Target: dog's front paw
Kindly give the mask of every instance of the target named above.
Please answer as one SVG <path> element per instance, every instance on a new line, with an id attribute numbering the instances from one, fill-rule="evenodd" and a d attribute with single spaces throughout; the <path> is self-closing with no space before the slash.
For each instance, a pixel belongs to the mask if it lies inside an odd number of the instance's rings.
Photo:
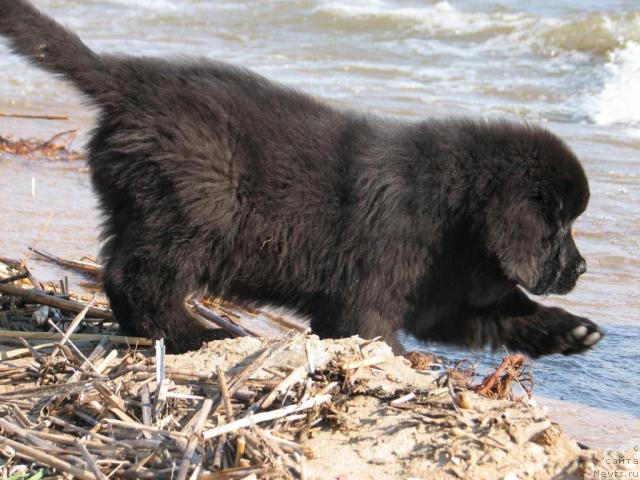
<path id="1" fill-rule="evenodd" d="M 603 337 L 603 333 L 597 324 L 586 318 L 576 316 L 558 308 L 548 308 L 536 319 L 532 321 L 519 331 L 517 348 L 535 358 L 545 355 L 556 354 L 570 355 L 584 352 L 595 346 Z"/>
<path id="2" fill-rule="evenodd" d="M 544 332 L 539 341 L 540 351 L 535 353 L 539 355 L 558 353 L 565 355 L 577 354 L 587 351 L 598 343 L 603 338 L 603 333 L 597 324 L 586 318 L 575 316 L 558 309 L 546 318 L 545 317 Z"/>
<path id="3" fill-rule="evenodd" d="M 564 336 L 565 349 L 559 353 L 567 354 L 579 353 L 592 347 L 598 343 L 602 338 L 603 334 L 597 325 L 593 322 L 587 319 L 576 317 L 578 324 L 565 333 Z"/>

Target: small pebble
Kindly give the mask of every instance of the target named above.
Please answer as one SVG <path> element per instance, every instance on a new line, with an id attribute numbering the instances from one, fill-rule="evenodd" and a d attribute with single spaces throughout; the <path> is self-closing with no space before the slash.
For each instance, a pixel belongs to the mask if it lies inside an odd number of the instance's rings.
<path id="1" fill-rule="evenodd" d="M 473 409 L 473 403 L 471 397 L 471 396 L 468 392 L 462 391 L 458 396 L 458 401 L 460 408 L 465 409 Z"/>

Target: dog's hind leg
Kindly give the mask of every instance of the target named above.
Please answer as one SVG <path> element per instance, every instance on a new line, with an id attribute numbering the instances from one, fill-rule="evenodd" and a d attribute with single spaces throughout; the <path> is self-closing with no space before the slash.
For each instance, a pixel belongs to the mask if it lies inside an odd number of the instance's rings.
<path id="1" fill-rule="evenodd" d="M 187 309 L 184 301 L 195 290 L 197 278 L 187 267 L 161 263 L 161 258 L 144 258 L 138 254 L 118 252 L 118 255 L 110 258 L 106 261 L 103 281 L 105 290 L 116 318 L 123 334 L 156 338 L 164 338 L 170 351 L 177 353 L 199 348 L 203 341 L 224 338 L 224 334 L 210 323 L 196 316 Z"/>

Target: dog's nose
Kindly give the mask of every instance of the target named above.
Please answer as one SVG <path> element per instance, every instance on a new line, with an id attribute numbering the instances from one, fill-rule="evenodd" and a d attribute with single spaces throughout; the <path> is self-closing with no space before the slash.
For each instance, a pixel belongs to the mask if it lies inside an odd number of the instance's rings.
<path id="1" fill-rule="evenodd" d="M 579 276 L 587 272 L 587 264 L 583 257 L 577 263 L 575 269 L 577 276 Z"/>

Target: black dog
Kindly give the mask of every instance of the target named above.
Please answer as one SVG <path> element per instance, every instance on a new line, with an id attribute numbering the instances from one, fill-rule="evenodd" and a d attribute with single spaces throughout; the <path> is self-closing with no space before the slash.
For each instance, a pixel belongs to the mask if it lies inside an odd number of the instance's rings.
<path id="1" fill-rule="evenodd" d="M 176 351 L 194 348 L 212 335 L 209 327 L 187 310 L 183 301 L 191 294 L 204 291 L 238 301 L 284 305 L 310 317 L 313 331 L 322 337 L 381 336 L 400 350 L 394 332 L 402 326 L 421 338 L 476 347 L 504 345 L 533 355 L 582 352 L 603 336 L 595 324 L 558 308 L 547 308 L 530 300 L 519 286 L 534 294 L 568 293 L 586 268 L 569 231 L 573 222 L 586 208 L 589 195 L 586 177 L 576 157 L 562 141 L 544 129 L 528 125 L 459 119 L 405 123 L 335 109 L 244 69 L 209 61 L 171 62 L 167 60 L 96 55 L 73 34 L 22 0 L 0 0 L 0 33 L 9 39 L 14 50 L 37 65 L 74 83 L 99 109 L 98 123 L 88 147 L 92 180 L 104 213 L 104 287 L 124 333 L 165 337 Z"/>

